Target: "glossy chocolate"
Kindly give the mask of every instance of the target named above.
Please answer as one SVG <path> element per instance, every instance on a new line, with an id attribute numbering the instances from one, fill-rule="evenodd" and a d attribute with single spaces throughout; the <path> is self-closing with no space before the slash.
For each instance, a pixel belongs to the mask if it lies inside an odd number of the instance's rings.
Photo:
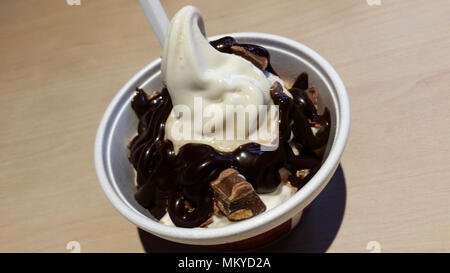
<path id="1" fill-rule="evenodd" d="M 276 83 L 271 89 L 271 97 L 275 104 L 279 106 L 279 133 L 280 139 L 278 148 L 273 151 L 262 151 L 258 143 L 248 143 L 240 146 L 232 152 L 221 152 L 208 145 L 191 143 L 182 146 L 176 155 L 171 141 L 164 139 L 165 123 L 172 109 L 171 99 L 166 88 L 151 97 L 138 88 L 131 104 L 139 120 L 138 133 L 129 144 L 130 154 L 129 158 L 137 172 L 137 181 L 138 189 L 135 195 L 137 201 L 159 219 L 168 211 L 171 219 L 177 227 L 197 227 L 209 219 L 213 212 L 213 193 L 209 183 L 218 177 L 221 171 L 231 167 L 237 169 L 255 189 L 257 193 L 269 193 L 275 190 L 281 182 L 279 169 L 284 167 L 291 171 L 289 178 L 291 184 L 299 188 L 303 186 L 320 168 L 323 152 L 328 140 L 330 129 L 330 114 L 327 108 L 323 115 L 319 115 L 315 106 L 304 91 L 308 88 L 308 78 L 306 73 L 302 73 L 289 91 L 293 95 L 293 99 L 283 93 L 281 85 Z M 271 65 L 269 52 L 264 48 L 256 45 L 240 44 L 230 37 L 225 37 L 210 43 L 213 47 L 224 53 L 235 54 L 247 59 L 263 70 L 276 74 Z M 295 177 L 295 171 L 308 169 L 309 173 L 304 177 Z M 292 143 L 299 151 L 299 155 L 294 154 L 289 143 L 292 131 L 293 136 Z M 320 128 L 316 134 L 312 132 L 312 127 L 319 124 Z"/>

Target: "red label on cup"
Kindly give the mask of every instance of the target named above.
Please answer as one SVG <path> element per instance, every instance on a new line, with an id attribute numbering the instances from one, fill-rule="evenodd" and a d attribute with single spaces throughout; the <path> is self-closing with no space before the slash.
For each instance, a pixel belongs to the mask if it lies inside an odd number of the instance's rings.
<path id="1" fill-rule="evenodd" d="M 292 227 L 292 219 L 289 220 L 268 231 L 265 232 L 250 238 L 230 243 L 214 245 L 208 245 L 208 247 L 219 250 L 234 251 L 246 250 L 253 249 L 263 246 L 278 239 L 283 235 L 290 231 Z"/>

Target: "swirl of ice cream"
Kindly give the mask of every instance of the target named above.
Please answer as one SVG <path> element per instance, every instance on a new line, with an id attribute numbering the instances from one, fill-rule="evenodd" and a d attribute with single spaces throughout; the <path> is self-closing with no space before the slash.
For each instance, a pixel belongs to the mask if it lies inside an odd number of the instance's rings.
<path id="1" fill-rule="evenodd" d="M 234 113 L 226 110 L 230 106 L 267 105 L 273 105 L 269 91 L 273 81 L 284 82 L 271 73 L 265 73 L 250 62 L 239 56 L 220 52 L 213 48 L 205 37 L 205 30 L 202 16 L 197 8 L 190 6 L 186 6 L 176 13 L 171 21 L 164 45 L 161 72 L 174 106 L 171 114 L 166 122 L 166 138 L 172 141 L 176 149 L 187 143 L 197 142 L 211 145 L 221 151 L 231 151 L 237 147 L 250 141 L 269 146 L 277 136 L 278 132 L 277 128 L 270 132 L 270 136 L 264 138 L 258 131 L 263 127 L 259 124 L 266 124 L 266 128 L 275 117 L 271 118 L 266 108 L 257 109 L 256 115 L 249 115 L 244 137 L 224 140 L 220 138 L 208 137 L 212 133 L 216 136 L 224 136 L 227 130 L 235 131 L 238 125 L 234 123 L 233 128 L 227 128 L 226 123 L 227 119 L 234 119 Z M 177 105 L 187 106 L 193 114 L 206 112 L 215 114 L 208 117 L 203 117 L 199 127 L 195 122 L 193 116 L 184 117 L 177 112 Z M 189 139 L 174 136 L 174 128 L 189 128 L 190 134 Z M 195 100 L 201 98 L 201 105 L 196 104 Z"/>

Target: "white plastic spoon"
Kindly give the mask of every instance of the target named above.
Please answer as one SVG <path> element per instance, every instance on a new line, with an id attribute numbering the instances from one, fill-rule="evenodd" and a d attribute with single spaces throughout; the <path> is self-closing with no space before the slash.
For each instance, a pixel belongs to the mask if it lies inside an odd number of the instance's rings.
<path id="1" fill-rule="evenodd" d="M 167 15 L 159 0 L 139 0 L 141 6 L 157 38 L 162 46 L 164 45 L 164 41 L 165 37 L 169 24 L 169 20 Z"/>

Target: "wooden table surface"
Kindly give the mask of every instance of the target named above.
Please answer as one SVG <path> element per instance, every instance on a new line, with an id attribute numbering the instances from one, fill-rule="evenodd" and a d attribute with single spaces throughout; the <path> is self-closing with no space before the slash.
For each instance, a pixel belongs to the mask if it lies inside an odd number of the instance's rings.
<path id="1" fill-rule="evenodd" d="M 290 251 L 368 252 L 372 245 L 384 252 L 429 252 L 450 251 L 450 56 L 450 1 L 381 0 L 381 5 L 368 5 L 375 0 L 318 1 L 280 0 L 186 1 L 162 0 L 169 17 L 186 4 L 193 4 L 203 12 L 208 35 L 242 31 L 251 31 L 273 33 L 294 39 L 314 49 L 331 63 L 342 77 L 347 89 L 351 106 L 351 128 L 349 141 L 336 177 L 314 203 L 304 223 L 283 241 L 268 251 Z M 161 49 L 136 0 L 81 0 L 81 6 L 71 6 L 62 0 L 0 0 L 0 252 L 70 252 L 65 248 L 70 240 L 79 242 L 82 252 L 143 252 L 136 228 L 117 212 L 107 200 L 98 183 L 93 162 L 93 149 L 96 130 L 105 109 L 120 87 L 135 73 L 152 60 L 161 55 Z M 150 237 L 150 251 L 191 250 L 195 248 L 168 244 Z"/>

